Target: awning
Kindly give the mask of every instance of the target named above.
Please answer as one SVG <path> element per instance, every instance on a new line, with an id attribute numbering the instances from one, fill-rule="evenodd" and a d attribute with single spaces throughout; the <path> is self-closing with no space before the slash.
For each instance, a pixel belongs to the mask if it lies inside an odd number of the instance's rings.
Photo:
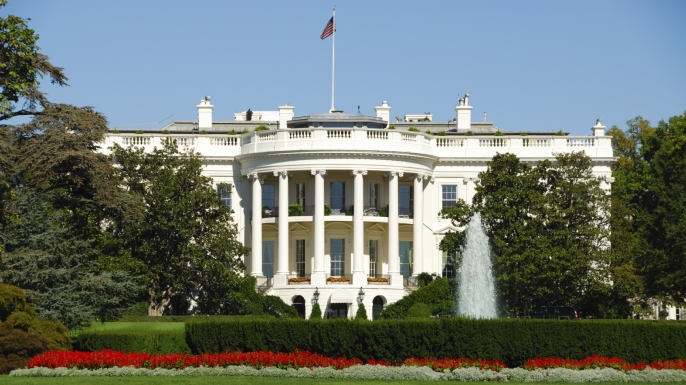
<path id="1" fill-rule="evenodd" d="M 348 290 L 344 289 L 337 289 L 337 290 L 333 292 L 331 296 L 329 301 L 331 304 L 338 303 L 342 303 L 349 304 L 353 303 L 353 297 L 352 295 Z"/>

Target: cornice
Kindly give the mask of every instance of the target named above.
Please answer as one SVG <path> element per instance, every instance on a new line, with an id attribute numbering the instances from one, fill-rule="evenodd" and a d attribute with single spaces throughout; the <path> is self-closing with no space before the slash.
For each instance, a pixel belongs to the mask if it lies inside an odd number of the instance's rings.
<path id="1" fill-rule="evenodd" d="M 321 151 L 299 151 L 301 152 L 286 151 L 264 152 L 238 155 L 234 158 L 242 163 L 244 161 L 257 159 L 295 157 L 310 158 L 334 157 L 338 158 L 343 157 L 358 157 L 393 158 L 416 159 L 427 161 L 435 162 L 440 158 L 433 155 L 425 154 L 390 152 L 355 150 L 356 151 L 344 150 L 323 150 Z"/>

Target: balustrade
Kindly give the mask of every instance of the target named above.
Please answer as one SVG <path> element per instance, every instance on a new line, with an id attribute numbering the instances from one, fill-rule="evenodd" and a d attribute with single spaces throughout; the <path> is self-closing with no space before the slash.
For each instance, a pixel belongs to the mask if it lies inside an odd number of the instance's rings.
<path id="1" fill-rule="evenodd" d="M 534 138 L 524 138 L 522 139 L 523 147 L 551 147 L 552 144 L 552 140 L 548 138 L 544 139 Z"/>
<path id="2" fill-rule="evenodd" d="M 366 133 L 366 137 L 367 139 L 376 140 L 387 140 L 388 138 L 388 132 L 386 131 L 367 131 Z"/>
<path id="3" fill-rule="evenodd" d="M 211 137 L 210 140 L 210 145 L 213 146 L 237 146 L 238 144 L 238 138 L 236 137 Z"/>
<path id="4" fill-rule="evenodd" d="M 479 139 L 479 147 L 504 147 L 508 146 L 508 139 L 506 138 L 487 138 L 485 139 Z"/>
<path id="5" fill-rule="evenodd" d="M 330 139 L 351 139 L 351 130 L 327 130 L 327 138 Z"/>
<path id="6" fill-rule="evenodd" d="M 152 144 L 152 138 L 150 137 L 138 136 L 133 136 L 131 137 L 122 137 L 122 141 L 123 145 L 127 146 L 130 145 L 139 146 L 144 145 L 148 145 Z"/>
<path id="7" fill-rule="evenodd" d="M 260 133 L 256 135 L 258 139 L 259 142 L 262 142 L 275 141 L 277 136 L 275 132 L 268 132 L 266 133 Z"/>
<path id="8" fill-rule="evenodd" d="M 311 139 L 312 137 L 312 131 L 308 130 L 292 130 L 294 131 L 289 131 L 289 139 L 292 140 Z"/>
<path id="9" fill-rule="evenodd" d="M 594 138 L 569 138 L 566 140 L 567 146 L 568 147 L 594 147 L 595 143 L 595 142 Z"/>
<path id="10" fill-rule="evenodd" d="M 464 145 L 464 139 L 450 138 L 436 138 L 436 143 L 437 147 L 463 147 Z"/>

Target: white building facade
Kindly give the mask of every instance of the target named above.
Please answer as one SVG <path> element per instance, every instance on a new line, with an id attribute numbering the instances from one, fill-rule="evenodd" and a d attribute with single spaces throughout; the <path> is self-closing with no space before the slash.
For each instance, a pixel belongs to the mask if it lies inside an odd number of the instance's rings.
<path id="1" fill-rule="evenodd" d="M 171 136 L 182 147 L 192 148 L 205 158 L 204 173 L 220 185 L 221 198 L 233 210 L 241 241 L 252 250 L 245 258 L 246 273 L 257 277 L 259 292 L 277 296 L 296 307 L 303 317 L 309 317 L 313 304 L 318 301 L 325 317 L 353 317 L 360 303 L 364 303 L 369 319 L 376 317 L 385 306 L 402 298 L 416 287 L 418 275 L 423 272 L 440 276 L 454 276 L 453 257 L 439 250 L 438 245 L 447 231 L 454 230 L 449 220 L 440 219 L 439 211 L 461 199 L 471 203 L 478 175 L 495 154 L 509 152 L 532 164 L 544 159 L 553 159 L 556 153 L 583 151 L 593 160 L 594 175 L 610 178 L 613 157 L 610 140 L 599 121 L 592 129 L 592 135 L 580 137 L 545 133 L 500 131 L 491 122 L 472 122 L 468 94 L 455 109 L 455 120 L 436 123 L 430 114 L 409 114 L 390 122 L 391 107 L 385 102 L 375 108 L 376 117 L 341 112 L 295 117 L 293 106 L 280 106 L 277 111 L 259 111 L 259 119 L 248 121 L 246 113 L 235 114 L 235 121 L 213 121 L 211 100 L 208 96 L 197 105 L 199 121 L 174 121 L 161 131 L 111 132 L 103 145 L 104 151 L 114 144 L 152 149 Z M 258 125 L 265 125 L 269 130 L 253 131 Z"/>

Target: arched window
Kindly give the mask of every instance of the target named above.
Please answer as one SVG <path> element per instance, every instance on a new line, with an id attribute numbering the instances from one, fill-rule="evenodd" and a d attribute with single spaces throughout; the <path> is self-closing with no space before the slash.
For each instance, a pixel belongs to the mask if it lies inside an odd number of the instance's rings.
<path id="1" fill-rule="evenodd" d="M 305 310 L 306 312 L 305 304 L 305 300 L 302 296 L 298 295 L 292 298 L 294 299 L 292 300 L 293 304 L 292 306 L 295 308 L 301 318 L 305 318 Z"/>
<path id="2" fill-rule="evenodd" d="M 372 316 L 373 320 L 376 320 L 380 318 L 380 313 L 383 311 L 385 302 L 384 298 L 380 296 L 376 296 L 373 300 L 372 305 L 373 303 L 372 310 Z"/>

